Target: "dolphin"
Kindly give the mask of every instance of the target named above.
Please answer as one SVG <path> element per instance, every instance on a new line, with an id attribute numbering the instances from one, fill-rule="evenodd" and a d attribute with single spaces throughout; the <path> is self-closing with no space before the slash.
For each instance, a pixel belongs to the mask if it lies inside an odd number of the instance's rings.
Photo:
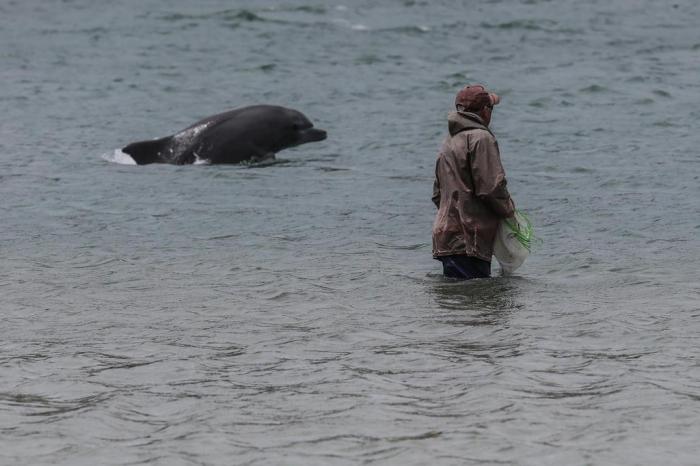
<path id="1" fill-rule="evenodd" d="M 327 135 L 326 131 L 315 128 L 308 118 L 298 110 L 272 105 L 256 105 L 232 110 L 205 118 L 174 134 L 163 138 L 131 143 L 121 150 L 132 157 L 137 164 L 166 163 L 180 165 L 198 163 L 226 164 L 273 159 L 276 153 L 287 148 L 326 139 Z"/>

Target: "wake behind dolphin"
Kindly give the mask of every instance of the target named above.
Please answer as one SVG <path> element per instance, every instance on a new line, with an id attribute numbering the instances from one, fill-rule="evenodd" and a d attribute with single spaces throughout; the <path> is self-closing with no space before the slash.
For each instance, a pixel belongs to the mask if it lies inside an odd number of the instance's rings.
<path id="1" fill-rule="evenodd" d="M 130 156 L 136 164 L 167 163 L 180 165 L 199 163 L 221 164 L 268 160 L 281 150 L 310 142 L 320 141 L 327 138 L 326 131 L 314 127 L 307 117 L 298 111 L 280 106 L 258 105 L 233 110 L 205 118 L 173 135 L 158 139 L 131 143 L 120 151 Z"/>

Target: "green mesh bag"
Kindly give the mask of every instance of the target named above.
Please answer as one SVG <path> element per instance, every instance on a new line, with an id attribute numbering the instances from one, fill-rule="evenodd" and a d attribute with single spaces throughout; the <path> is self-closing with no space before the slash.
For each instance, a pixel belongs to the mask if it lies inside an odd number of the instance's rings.
<path id="1" fill-rule="evenodd" d="M 493 253 L 500 265 L 502 272 L 506 275 L 510 274 L 520 267 L 528 256 L 535 241 L 534 231 L 532 223 L 526 214 L 522 211 L 516 210 L 515 215 L 511 218 L 502 220 L 499 224 L 494 243 Z"/>
<path id="2" fill-rule="evenodd" d="M 523 212 L 517 209 L 514 218 L 504 220 L 504 222 L 517 240 L 528 252 L 531 252 L 531 248 L 534 242 L 534 231 L 532 223 L 528 216 Z"/>

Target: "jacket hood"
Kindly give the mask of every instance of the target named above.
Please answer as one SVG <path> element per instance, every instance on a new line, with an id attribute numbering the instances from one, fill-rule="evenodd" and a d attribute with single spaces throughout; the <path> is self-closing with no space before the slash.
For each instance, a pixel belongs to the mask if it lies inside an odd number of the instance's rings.
<path id="1" fill-rule="evenodd" d="M 481 129 L 491 132 L 485 124 L 484 126 L 483 120 L 476 114 L 468 112 L 458 112 L 454 111 L 449 113 L 448 118 L 448 127 L 450 136 L 453 136 L 462 131 L 470 129 Z"/>

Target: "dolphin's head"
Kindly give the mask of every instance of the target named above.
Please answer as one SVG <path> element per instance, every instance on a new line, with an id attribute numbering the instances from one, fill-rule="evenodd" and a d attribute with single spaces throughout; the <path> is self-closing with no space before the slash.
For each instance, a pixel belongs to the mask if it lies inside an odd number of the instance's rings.
<path id="1" fill-rule="evenodd" d="M 313 124 L 307 117 L 300 112 L 291 109 L 287 109 L 287 124 L 288 134 L 291 139 L 288 144 L 289 147 L 297 146 L 305 143 L 321 141 L 327 139 L 327 132 L 321 129 L 315 128 Z"/>

